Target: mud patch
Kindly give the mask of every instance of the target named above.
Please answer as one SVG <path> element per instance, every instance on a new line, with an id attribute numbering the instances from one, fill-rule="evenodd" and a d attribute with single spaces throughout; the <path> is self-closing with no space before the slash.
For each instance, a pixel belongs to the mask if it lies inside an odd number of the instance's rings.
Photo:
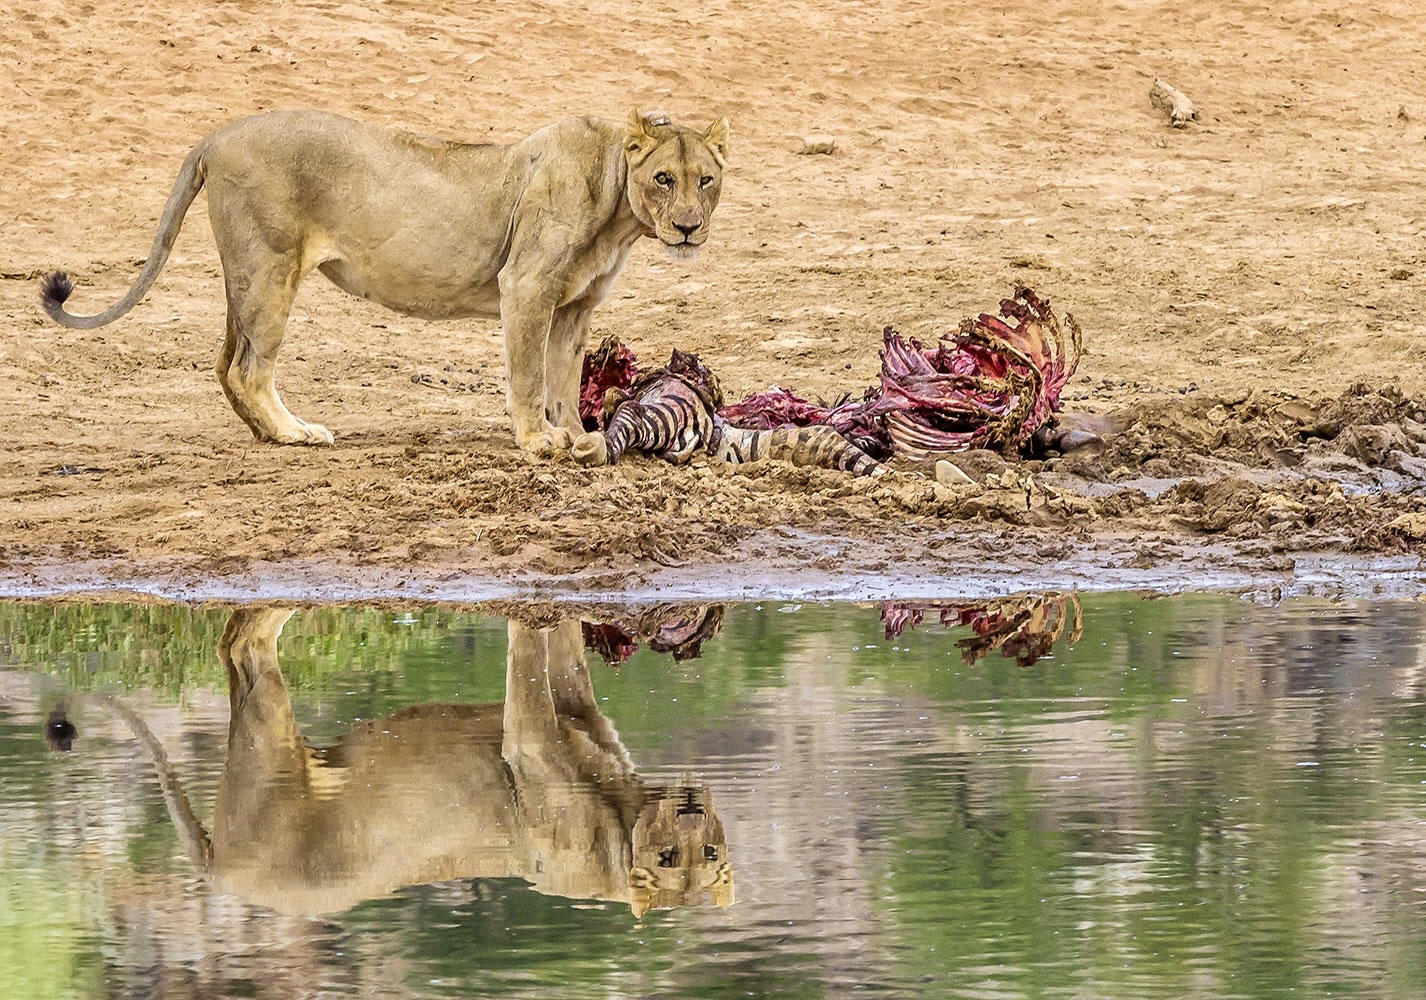
<path id="1" fill-rule="evenodd" d="M 1098 517 L 1168 530 L 1266 540 L 1279 549 L 1342 547 L 1350 551 L 1402 551 L 1410 544 L 1416 516 L 1426 508 L 1426 409 L 1421 401 L 1392 388 L 1376 389 L 1358 383 L 1336 397 L 1318 400 L 1261 392 L 1229 397 L 1203 395 L 1142 407 L 1116 415 L 1124 429 L 1105 438 L 1102 445 L 1044 463 L 1043 481 L 1089 502 Z"/>

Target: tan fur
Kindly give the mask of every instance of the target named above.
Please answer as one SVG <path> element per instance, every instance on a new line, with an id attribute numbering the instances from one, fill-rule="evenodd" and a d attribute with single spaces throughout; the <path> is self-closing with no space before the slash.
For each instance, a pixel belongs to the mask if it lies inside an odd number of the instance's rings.
<path id="1" fill-rule="evenodd" d="M 302 742 L 277 660 L 277 638 L 291 611 L 278 609 L 238 609 L 218 650 L 229 674 L 231 709 L 228 758 L 215 802 L 211 842 L 211 874 L 217 887 L 279 910 L 302 913 L 334 912 L 406 885 L 473 877 L 523 876 L 540 891 L 573 897 L 624 901 L 639 915 L 649 908 L 707 900 L 727 906 L 734 890 L 722 830 L 705 789 L 648 789 L 638 777 L 610 721 L 599 711 L 585 661 L 579 620 L 540 629 L 510 622 L 506 702 L 486 705 L 429 704 L 356 726 L 328 751 L 312 751 Z"/>
<path id="2" fill-rule="evenodd" d="M 503 322 L 508 382 L 506 404 L 519 447 L 542 455 L 567 447 L 581 429 L 577 408 L 578 383 L 591 310 L 606 296 L 636 239 L 655 236 L 677 257 L 692 257 L 706 240 L 728 150 L 728 124 L 721 117 L 701 133 L 673 123 L 662 115 L 631 114 L 626 124 L 578 117 L 555 123 L 512 145 L 469 145 L 395 132 L 320 112 L 278 112 L 242 119 L 216 129 L 192 151 L 179 173 L 144 270 L 120 303 L 95 316 L 75 316 L 62 308 L 73 286 L 65 274 L 46 278 L 43 303 L 51 316 L 68 326 L 93 327 L 115 320 L 140 300 L 158 276 L 193 198 L 206 185 L 212 225 L 223 267 L 228 306 L 227 333 L 216 371 L 230 403 L 259 440 L 303 444 L 331 443 L 327 428 L 299 419 L 285 408 L 275 388 L 275 364 L 299 282 L 315 267 L 343 289 L 398 311 L 426 318 L 490 317 Z"/>

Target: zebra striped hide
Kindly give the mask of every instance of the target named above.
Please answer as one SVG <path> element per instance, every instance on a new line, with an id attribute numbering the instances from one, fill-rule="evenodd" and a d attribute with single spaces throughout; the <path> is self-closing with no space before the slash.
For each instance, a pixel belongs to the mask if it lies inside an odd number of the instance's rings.
<path id="1" fill-rule="evenodd" d="M 604 430 L 584 433 L 575 440 L 572 455 L 578 463 L 591 466 L 617 463 L 627 451 L 652 455 L 680 465 L 700 451 L 727 462 L 740 463 L 775 458 L 797 465 L 839 469 L 857 476 L 880 476 L 889 470 L 829 426 L 787 426 L 770 429 L 746 429 L 732 426 L 716 414 L 722 395 L 715 378 L 695 355 L 675 350 L 668 366 L 643 376 L 628 390 L 610 389 L 604 401 Z"/>

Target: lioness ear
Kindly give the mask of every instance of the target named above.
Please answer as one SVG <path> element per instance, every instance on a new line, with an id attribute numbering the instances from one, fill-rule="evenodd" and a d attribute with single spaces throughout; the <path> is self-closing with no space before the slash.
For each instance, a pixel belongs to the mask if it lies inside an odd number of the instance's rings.
<path id="1" fill-rule="evenodd" d="M 713 122 L 703 134 L 703 139 L 713 153 L 720 167 L 725 167 L 729 148 L 729 133 L 730 129 L 728 120 L 725 115 Z"/>
<path id="2" fill-rule="evenodd" d="M 638 164 L 654 147 L 657 143 L 647 129 L 647 116 L 634 109 L 627 120 L 624 144 L 625 153 L 632 164 Z"/>

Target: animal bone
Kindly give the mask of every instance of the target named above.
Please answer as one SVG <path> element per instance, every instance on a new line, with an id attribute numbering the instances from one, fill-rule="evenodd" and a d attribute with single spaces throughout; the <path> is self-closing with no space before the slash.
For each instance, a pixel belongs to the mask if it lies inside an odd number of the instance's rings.
<path id="1" fill-rule="evenodd" d="M 1184 128 L 1191 122 L 1198 122 L 1199 116 L 1196 107 L 1184 94 L 1164 81 L 1156 78 L 1149 93 L 1150 100 L 1153 105 L 1166 113 L 1172 126 L 1176 128 Z"/>

